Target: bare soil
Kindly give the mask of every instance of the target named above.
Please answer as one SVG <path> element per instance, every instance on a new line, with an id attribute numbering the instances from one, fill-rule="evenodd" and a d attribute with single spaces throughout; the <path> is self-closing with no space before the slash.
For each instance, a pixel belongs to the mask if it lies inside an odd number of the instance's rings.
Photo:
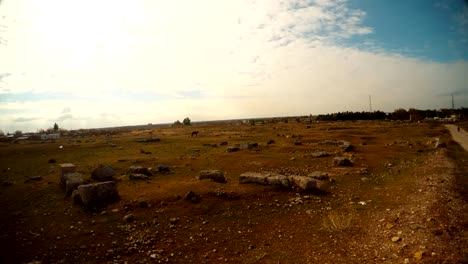
<path id="1" fill-rule="evenodd" d="M 309 124 L 295 123 L 266 124 L 257 126 L 224 124 L 142 130 L 110 136 L 64 139 L 53 142 L 29 142 L 17 144 L 0 143 L 0 206 L 1 210 L 0 263 L 28 263 L 34 261 L 45 263 L 468 263 L 467 247 L 468 208 L 467 184 L 468 153 L 450 138 L 450 134 L 442 125 L 388 122 L 342 122 Z M 116 178 L 121 200 L 97 211 L 87 211 L 72 202 L 59 186 L 58 164 L 73 162 L 91 183 L 91 171 L 100 164 L 111 165 L 117 173 Z M 238 184 L 238 176 L 246 171 L 263 172 L 279 172 L 287 175 L 326 171 L 335 182 L 329 193 L 309 193 L 267 186 Z M 171 174 L 156 174 L 148 181 L 130 181 L 126 171 L 131 164 L 153 167 L 166 163 L 171 169 Z M 218 169 L 226 173 L 228 180 L 225 184 L 194 179 L 203 169 Z M 259 148 L 229 153 L 219 143 L 227 140 L 229 146 L 239 143 L 259 143 Z M 325 140 L 346 140 L 354 146 L 352 151 L 342 152 L 338 146 L 318 144 Z M 335 156 L 348 157 L 355 164 L 351 167 L 334 167 L 332 161 Z M 184 200 L 184 194 L 191 190 L 200 196 L 200 202 L 194 203 Z M 140 143 L 136 140 L 148 137 L 150 131 L 161 142 Z M 435 149 L 436 138 L 447 142 L 447 147 Z M 316 158 L 312 154 L 318 151 L 329 152 L 332 156 Z M 128 214 L 135 215 L 133 223 L 122 220 Z M 193 130 L 199 131 L 199 137 L 190 137 Z M 31 176 L 41 176 L 42 180 L 30 180 Z M 57 163 L 47 163 L 52 157 Z M 266 144 L 273 139 L 275 144 Z"/>

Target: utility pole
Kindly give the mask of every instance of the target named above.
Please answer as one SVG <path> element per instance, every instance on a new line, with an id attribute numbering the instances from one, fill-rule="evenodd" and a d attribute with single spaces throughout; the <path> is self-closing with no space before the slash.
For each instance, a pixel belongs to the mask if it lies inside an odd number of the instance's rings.
<path id="1" fill-rule="evenodd" d="M 453 92 L 452 94 L 451 92 L 452 104 L 452 109 L 455 109 L 454 98 Z"/>
<path id="2" fill-rule="evenodd" d="M 369 107 L 371 113 L 372 111 L 372 106 L 371 95 L 369 95 Z"/>

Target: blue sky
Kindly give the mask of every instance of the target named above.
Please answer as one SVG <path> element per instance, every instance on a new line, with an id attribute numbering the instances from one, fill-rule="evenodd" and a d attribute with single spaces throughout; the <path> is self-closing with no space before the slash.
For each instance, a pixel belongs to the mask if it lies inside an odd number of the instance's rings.
<path id="1" fill-rule="evenodd" d="M 363 24 L 374 28 L 374 33 L 351 40 L 349 44 L 360 45 L 365 41 L 369 41 L 386 50 L 399 53 L 408 56 L 443 62 L 468 59 L 468 29 L 467 4 L 462 0 L 436 0 L 430 1 L 426 0 L 395 1 L 355 0 L 349 2 L 349 7 L 363 10 L 367 14 Z"/>
<path id="2" fill-rule="evenodd" d="M 51 127 L 54 122 L 67 129 L 173 122 L 189 116 L 193 121 L 220 119 L 317 114 L 341 111 L 368 111 L 368 95 L 372 95 L 374 109 L 389 111 L 399 108 L 437 109 L 451 107 L 450 93 L 455 93 L 455 107 L 468 107 L 468 5 L 462 0 L 431 1 L 333 0 L 233 0 L 221 1 L 199 0 L 150 1 L 146 0 L 120 1 L 3 0 L 0 5 L 0 122 L 0 130 L 12 132 L 16 130 L 31 131 Z"/>

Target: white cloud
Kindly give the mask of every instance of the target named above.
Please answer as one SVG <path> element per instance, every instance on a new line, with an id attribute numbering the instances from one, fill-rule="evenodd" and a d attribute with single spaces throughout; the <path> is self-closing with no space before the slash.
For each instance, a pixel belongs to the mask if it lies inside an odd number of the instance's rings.
<path id="1" fill-rule="evenodd" d="M 60 120 L 64 128 L 91 127 L 164 122 L 171 122 L 189 115 L 193 120 L 317 113 L 351 110 L 367 110 L 367 95 L 372 93 L 375 108 L 389 111 L 399 107 L 437 108 L 446 106 L 439 93 L 466 89 L 467 62 L 439 63 L 408 58 L 395 54 L 390 54 L 368 42 L 369 49 L 365 51 L 338 45 L 340 40 L 373 33 L 373 29 L 363 25 L 365 12 L 348 8 L 345 1 L 306 0 L 274 1 L 265 0 L 251 1 L 82 1 L 78 2 L 17 0 L 3 3 L 0 13 L 8 16 L 8 29 L 4 35 L 10 43 L 0 47 L 0 72 L 12 73 L 0 91 L 0 98 L 7 88 L 11 93 L 62 93 L 68 98 L 22 102 L 10 101 L 0 103 L 0 123 L 7 124 L 6 130 L 21 125 L 14 121 L 19 117 L 14 111 L 20 111 L 23 118 L 43 117 L 31 121 L 30 128 L 50 127 L 49 120 Z M 468 103 L 468 98 L 459 96 L 463 103 Z"/>

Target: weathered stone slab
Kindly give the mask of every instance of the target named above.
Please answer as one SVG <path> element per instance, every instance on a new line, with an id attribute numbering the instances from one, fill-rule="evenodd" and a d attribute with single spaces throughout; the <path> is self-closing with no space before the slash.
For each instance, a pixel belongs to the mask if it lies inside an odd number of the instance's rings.
<path id="1" fill-rule="evenodd" d="M 315 190 L 324 191 L 328 191 L 331 184 L 328 180 L 323 181 L 319 180 L 306 176 L 293 175 L 288 177 L 292 185 L 304 191 L 311 191 Z"/>
<path id="2" fill-rule="evenodd" d="M 290 182 L 287 176 L 282 175 L 278 174 L 274 174 L 266 177 L 265 180 L 267 185 L 278 186 L 287 188 L 290 187 Z"/>
<path id="3" fill-rule="evenodd" d="M 197 176 L 197 179 L 200 180 L 206 179 L 210 179 L 215 182 L 222 183 L 226 183 L 227 181 L 225 177 L 224 173 L 219 170 L 204 170 L 199 173 L 201 174 Z"/>
<path id="4" fill-rule="evenodd" d="M 82 185 L 78 186 L 78 192 L 81 201 L 84 206 L 88 208 L 95 208 L 105 206 L 109 204 L 119 200 L 119 196 L 115 182 L 111 181 L 106 181 L 108 182 L 103 182 L 91 184 Z"/>
<path id="5" fill-rule="evenodd" d="M 251 172 L 244 172 L 246 173 L 242 173 L 239 178 L 239 183 L 242 184 L 252 183 L 265 185 L 267 184 L 266 177 L 270 174 Z"/>

